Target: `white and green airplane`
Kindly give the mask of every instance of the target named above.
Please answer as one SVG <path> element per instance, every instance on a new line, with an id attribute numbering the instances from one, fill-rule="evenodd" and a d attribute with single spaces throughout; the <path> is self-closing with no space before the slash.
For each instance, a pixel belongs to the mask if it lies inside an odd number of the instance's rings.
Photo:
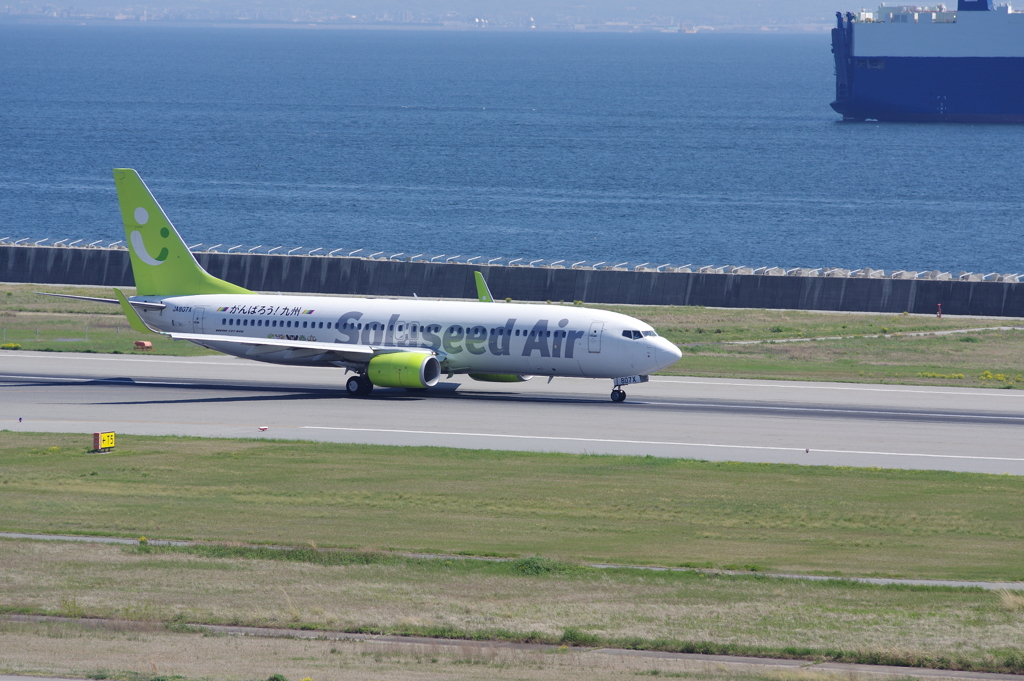
<path id="1" fill-rule="evenodd" d="M 441 375 L 467 374 L 478 381 L 519 382 L 537 375 L 613 379 L 612 401 L 624 401 L 623 385 L 647 382 L 649 374 L 668 367 L 681 358 L 681 351 L 640 320 L 612 312 L 574 307 L 495 303 L 479 271 L 475 273 L 479 302 L 380 299 L 258 294 L 208 274 L 199 264 L 136 171 L 132 169 L 114 169 L 114 176 L 138 295 L 129 299 L 115 288 L 116 299 L 87 299 L 120 304 L 134 330 L 184 340 L 230 355 L 275 364 L 341 367 L 355 373 L 346 380 L 346 390 L 353 396 L 367 396 L 375 386 L 424 390 L 436 385 Z"/>

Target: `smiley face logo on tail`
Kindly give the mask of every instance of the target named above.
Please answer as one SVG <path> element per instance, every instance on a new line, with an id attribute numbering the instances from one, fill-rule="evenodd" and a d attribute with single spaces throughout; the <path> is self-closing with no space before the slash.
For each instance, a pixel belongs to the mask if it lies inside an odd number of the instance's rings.
<path id="1" fill-rule="evenodd" d="M 200 295 L 217 293 L 252 294 L 247 289 L 215 277 L 206 272 L 193 255 L 136 171 L 129 168 L 114 168 L 113 175 L 117 190 L 119 211 L 125 228 L 125 239 L 129 248 L 137 294 L 141 296 L 165 296 Z"/>
<path id="2" fill-rule="evenodd" d="M 130 235 L 130 240 L 132 248 L 141 260 L 148 265 L 155 266 L 159 266 L 167 259 L 169 252 L 167 248 L 163 247 L 155 258 L 151 256 L 147 250 L 142 234 L 139 230 L 133 230 Z M 134 217 L 139 226 L 144 226 L 149 220 L 149 215 L 147 210 L 143 207 L 139 207 L 134 210 Z M 160 230 L 161 236 L 167 238 L 169 234 L 169 230 L 165 227 Z"/>

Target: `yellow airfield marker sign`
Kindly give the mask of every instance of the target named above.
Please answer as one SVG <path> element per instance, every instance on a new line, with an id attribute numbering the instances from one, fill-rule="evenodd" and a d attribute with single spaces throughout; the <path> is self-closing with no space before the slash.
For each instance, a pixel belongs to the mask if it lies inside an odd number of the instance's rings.
<path id="1" fill-rule="evenodd" d="M 97 432 L 93 434 L 93 441 L 94 451 L 99 452 L 107 452 L 111 450 L 115 447 L 115 432 L 111 431 L 112 432 Z"/>

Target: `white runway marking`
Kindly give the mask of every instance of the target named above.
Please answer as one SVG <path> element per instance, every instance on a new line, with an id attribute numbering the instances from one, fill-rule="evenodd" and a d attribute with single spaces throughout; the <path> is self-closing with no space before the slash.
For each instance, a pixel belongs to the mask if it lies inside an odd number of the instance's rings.
<path id="1" fill-rule="evenodd" d="M 361 428 L 316 426 L 301 426 L 300 429 L 343 431 L 350 432 L 371 432 L 378 433 L 476 437 L 600 443 L 667 446 L 776 451 L 794 453 L 808 453 L 804 447 L 781 447 L 757 445 L 740 445 L 705 443 L 608 439 L 550 436 L 486 433 Z M 1021 458 L 959 455 L 950 455 L 854 450 L 813 449 L 812 453 L 874 455 L 880 456 L 1003 461 L 1020 462 Z"/>

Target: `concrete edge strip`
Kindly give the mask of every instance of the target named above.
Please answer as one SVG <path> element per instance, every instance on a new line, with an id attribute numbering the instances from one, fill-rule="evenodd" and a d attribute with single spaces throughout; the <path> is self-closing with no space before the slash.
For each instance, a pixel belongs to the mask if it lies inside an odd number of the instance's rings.
<path id="1" fill-rule="evenodd" d="M 688 660 L 727 665 L 783 667 L 793 669 L 810 669 L 840 674 L 861 673 L 890 676 L 961 679 L 982 679 L 996 681 L 1021 681 L 1019 675 L 926 668 L 825 662 L 817 663 L 807 660 L 649 651 L 609 648 L 594 648 L 580 647 L 573 650 L 583 653 L 671 660 Z M 455 648 L 484 647 L 518 650 L 551 651 L 560 647 L 550 644 L 523 643 L 368 634 L 327 631 L 197 624 L 184 625 L 215 634 L 267 638 L 288 638 L 310 640 L 365 642 L 412 646 L 419 645 L 446 646 Z M 155 628 L 166 628 L 164 624 L 119 620 L 27 615 L 2 615 L 0 621 L 23 623 L 67 623 L 107 629 L 123 629 L 130 626 L 149 625 Z M 13 676 L 0 676 L 0 681 L 41 681 L 43 677 Z M 67 677 L 45 677 L 55 679 Z"/>
<path id="2" fill-rule="evenodd" d="M 633 565 L 608 563 L 584 563 L 583 567 L 605 570 L 612 569 L 631 569 L 658 572 L 698 572 L 709 574 L 744 576 L 755 576 L 765 578 L 812 581 L 829 581 L 852 582 L 876 585 L 895 585 L 950 588 L 978 588 L 991 591 L 1017 590 L 1024 591 L 1024 581 L 1014 582 L 978 582 L 959 580 L 939 580 L 857 577 L 837 577 L 822 575 L 807 575 L 681 567 Z M 135 539 L 116 537 L 36 534 L 9 532 L 0 532 L 0 539 L 40 541 L 59 541 L 137 546 L 140 542 Z M 469 560 L 487 562 L 512 562 L 514 558 L 409 552 L 391 552 L 395 556 L 416 560 Z M 219 544 L 194 541 L 147 539 L 147 544 L 153 546 L 215 546 Z M 297 547 L 272 545 L 235 544 L 245 548 L 261 548 L 273 550 L 293 550 Z"/>

